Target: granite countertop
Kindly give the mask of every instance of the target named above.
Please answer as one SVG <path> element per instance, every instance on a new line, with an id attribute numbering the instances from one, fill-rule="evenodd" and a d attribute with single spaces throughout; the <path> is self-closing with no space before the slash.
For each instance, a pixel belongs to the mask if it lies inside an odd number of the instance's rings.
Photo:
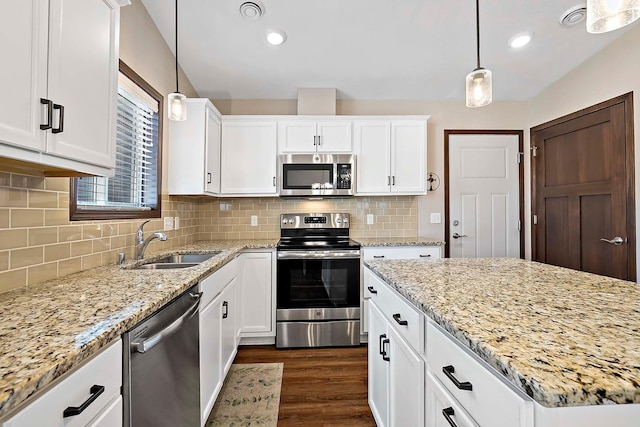
<path id="1" fill-rule="evenodd" d="M 366 265 L 442 327 L 541 405 L 551 407 L 609 404 L 640 403 L 640 287 L 635 283 L 519 259 L 494 258 L 486 259 L 396 260 L 367 261 Z"/>
<path id="2" fill-rule="evenodd" d="M 379 247 L 383 246 L 387 247 L 396 246 L 444 246 L 445 242 L 444 241 L 432 238 L 420 237 L 409 238 L 395 237 L 391 237 L 387 238 L 354 238 L 353 240 L 361 244 L 362 247 Z"/>
<path id="3" fill-rule="evenodd" d="M 277 240 L 256 241 L 221 241 L 199 242 L 147 257 L 144 263 L 166 254 L 222 252 L 195 267 L 167 270 L 135 270 L 127 269 L 143 261 L 129 261 L 123 267 L 112 265 L 77 273 L 31 287 L 0 294 L 0 419 L 4 418 L 12 409 L 93 354 L 206 276 L 224 265 L 246 249 L 275 248 Z"/>

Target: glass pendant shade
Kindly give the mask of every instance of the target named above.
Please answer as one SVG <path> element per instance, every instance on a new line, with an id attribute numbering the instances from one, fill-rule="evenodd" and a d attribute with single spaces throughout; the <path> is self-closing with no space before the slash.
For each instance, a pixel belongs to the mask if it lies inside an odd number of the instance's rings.
<path id="1" fill-rule="evenodd" d="M 168 116 L 169 120 L 178 121 L 182 121 L 186 120 L 187 116 L 186 96 L 178 92 L 168 94 Z"/>
<path id="2" fill-rule="evenodd" d="M 590 33 L 603 33 L 615 30 L 625 26 L 640 18 L 640 0 L 587 0 L 587 31 Z"/>
<path id="3" fill-rule="evenodd" d="M 466 106 L 472 108 L 486 106 L 492 102 L 492 71 L 482 68 L 477 68 L 466 76 Z"/>

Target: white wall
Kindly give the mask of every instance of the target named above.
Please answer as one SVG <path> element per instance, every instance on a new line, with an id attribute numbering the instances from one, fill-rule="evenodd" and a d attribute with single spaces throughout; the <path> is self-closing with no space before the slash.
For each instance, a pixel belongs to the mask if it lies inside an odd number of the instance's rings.
<path id="1" fill-rule="evenodd" d="M 532 127 L 626 93 L 633 92 L 636 103 L 634 110 L 635 183 L 636 197 L 636 224 L 640 224 L 640 109 L 638 102 L 638 94 L 640 94 L 640 25 L 635 24 L 633 28 L 600 52 L 589 59 L 529 102 L 528 125 Z M 636 265 L 640 268 L 640 251 L 637 251 Z M 530 190 L 530 184 L 525 187 Z M 637 240 L 636 247 L 640 247 Z"/>

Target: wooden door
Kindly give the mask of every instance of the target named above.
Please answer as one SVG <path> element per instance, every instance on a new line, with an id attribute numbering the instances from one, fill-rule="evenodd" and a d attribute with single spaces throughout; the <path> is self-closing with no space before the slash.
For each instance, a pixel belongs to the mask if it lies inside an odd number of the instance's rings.
<path id="1" fill-rule="evenodd" d="M 533 260 L 583 271 L 629 280 L 635 280 L 635 214 L 632 94 L 622 96 L 531 129 L 532 162 Z M 621 239 L 620 245 L 609 243 L 602 239 L 611 240 L 617 237 Z"/>
<path id="2" fill-rule="evenodd" d="M 523 132 L 519 130 L 445 130 L 445 256 L 465 258 L 496 257 L 522 257 L 524 253 L 523 207 L 524 179 L 521 153 L 523 149 Z"/>

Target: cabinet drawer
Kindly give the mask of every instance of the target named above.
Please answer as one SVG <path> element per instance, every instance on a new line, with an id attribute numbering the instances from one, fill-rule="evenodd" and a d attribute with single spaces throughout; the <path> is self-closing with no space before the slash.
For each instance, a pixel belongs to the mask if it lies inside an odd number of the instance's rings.
<path id="1" fill-rule="evenodd" d="M 122 382 L 122 342 L 119 340 L 107 349 L 91 360 L 83 365 L 66 378 L 45 393 L 4 424 L 4 427 L 62 426 L 67 427 L 86 426 L 119 396 Z M 90 389 L 95 385 L 104 387 L 104 391 L 78 415 L 63 418 L 63 413 L 67 407 L 79 407 L 91 397 Z"/>
<path id="2" fill-rule="evenodd" d="M 478 425 L 433 375 L 429 371 L 426 376 L 425 413 L 426 427 L 445 427 L 450 426 L 449 420 L 453 421 L 457 427 L 479 427 Z"/>
<path id="3" fill-rule="evenodd" d="M 424 321 L 424 316 L 414 308 L 399 295 L 380 280 L 377 276 L 367 269 L 365 274 L 369 276 L 368 283 L 372 290 L 367 290 L 370 296 L 370 301 L 375 303 L 382 313 L 387 321 L 394 326 L 413 348 L 419 353 L 423 353 Z"/>
<path id="4" fill-rule="evenodd" d="M 404 246 L 402 247 L 368 247 L 363 249 L 363 256 L 364 260 L 377 259 L 435 259 L 440 258 L 440 246 Z"/>
<path id="5" fill-rule="evenodd" d="M 452 340 L 455 340 L 429 321 L 427 327 L 426 339 L 428 343 L 426 352 L 429 369 L 451 394 L 480 425 L 496 427 L 529 427 L 533 425 L 533 403 L 517 393 L 501 380 L 492 372 L 492 368 L 477 359 Z M 456 386 L 455 381 L 461 383 Z M 463 389 L 467 387 L 472 390 Z"/>
<path id="6" fill-rule="evenodd" d="M 233 259 L 221 268 L 202 280 L 200 284 L 200 291 L 203 293 L 200 305 L 201 309 L 204 309 L 233 279 L 237 277 L 238 271 L 238 259 Z"/>

